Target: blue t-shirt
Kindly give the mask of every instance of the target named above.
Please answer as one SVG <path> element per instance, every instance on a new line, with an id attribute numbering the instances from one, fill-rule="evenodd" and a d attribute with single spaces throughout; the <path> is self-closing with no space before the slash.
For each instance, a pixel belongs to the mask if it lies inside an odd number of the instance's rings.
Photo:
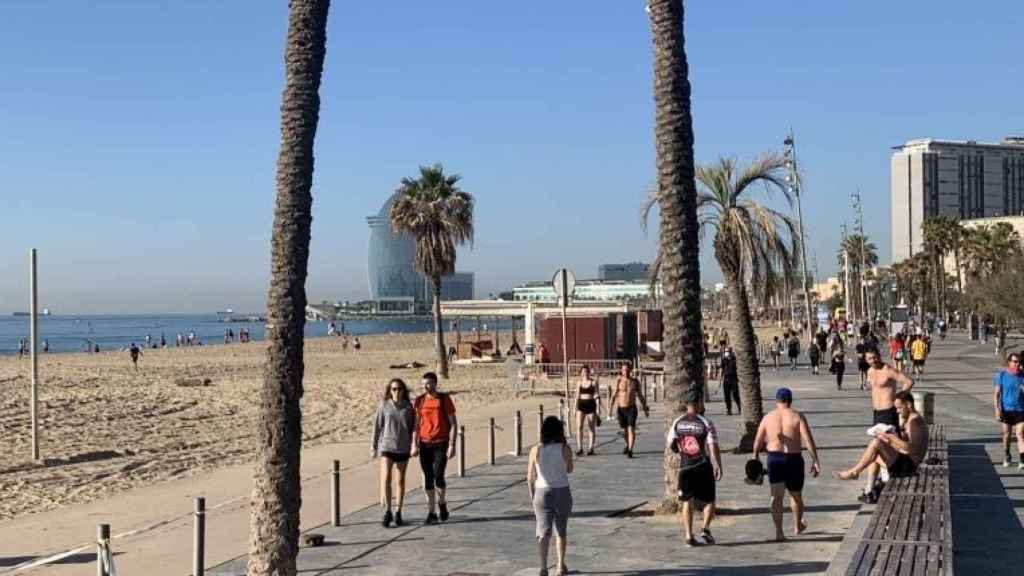
<path id="1" fill-rule="evenodd" d="M 994 378 L 994 385 L 1000 390 L 1000 403 L 1003 411 L 1024 411 L 1024 400 L 1021 393 L 1022 374 L 1014 375 L 1005 370 L 1001 370 Z"/>

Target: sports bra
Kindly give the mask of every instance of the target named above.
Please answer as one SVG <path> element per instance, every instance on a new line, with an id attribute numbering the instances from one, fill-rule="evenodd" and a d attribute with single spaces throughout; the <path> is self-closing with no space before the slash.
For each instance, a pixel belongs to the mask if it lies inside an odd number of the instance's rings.
<path id="1" fill-rule="evenodd" d="M 589 386 L 580 386 L 579 391 L 579 395 L 594 395 L 596 386 L 593 383 Z"/>

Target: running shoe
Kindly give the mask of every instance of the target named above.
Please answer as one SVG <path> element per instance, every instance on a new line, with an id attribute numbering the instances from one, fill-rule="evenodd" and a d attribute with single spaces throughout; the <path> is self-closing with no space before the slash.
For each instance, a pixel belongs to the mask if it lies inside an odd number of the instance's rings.
<path id="1" fill-rule="evenodd" d="M 432 512 L 430 512 L 427 516 L 425 522 L 425 524 L 432 525 L 437 523 L 438 522 L 438 518 L 436 514 Z"/>
<path id="2" fill-rule="evenodd" d="M 384 513 L 382 523 L 382 527 L 389 528 L 391 523 L 393 519 L 392 512 L 389 510 Z"/>
<path id="3" fill-rule="evenodd" d="M 627 458 L 631 459 L 634 458 L 633 451 L 631 450 L 627 450 L 626 454 Z"/>
<path id="4" fill-rule="evenodd" d="M 696 539 L 691 536 L 685 540 L 685 543 L 688 548 L 696 547 L 699 546 L 699 545 Z"/>
<path id="5" fill-rule="evenodd" d="M 397 511 L 394 515 L 394 524 L 397 528 L 398 527 L 404 526 L 404 522 L 403 520 L 401 511 Z"/>
<path id="6" fill-rule="evenodd" d="M 1008 454 L 1004 456 L 1002 463 L 1003 468 L 1004 467 L 1008 467 L 1012 466 L 1012 460 L 1011 456 Z"/>
<path id="7" fill-rule="evenodd" d="M 577 457 L 580 457 L 584 455 L 584 451 L 581 449 L 579 450 L 577 450 L 575 454 L 576 454 Z"/>
<path id="8" fill-rule="evenodd" d="M 448 508 L 446 503 L 439 503 L 439 513 L 440 511 L 439 517 L 441 521 L 447 521 L 449 518 L 449 513 Z"/>
<path id="9" fill-rule="evenodd" d="M 622 454 L 626 455 L 629 451 L 629 449 L 628 447 L 624 447 L 622 451 Z"/>
<path id="10" fill-rule="evenodd" d="M 587 451 L 586 455 L 591 456 L 595 455 L 595 452 L 593 448 L 591 448 Z"/>
<path id="11" fill-rule="evenodd" d="M 716 543 L 709 529 L 703 529 L 700 537 L 702 542 L 709 545 Z"/>

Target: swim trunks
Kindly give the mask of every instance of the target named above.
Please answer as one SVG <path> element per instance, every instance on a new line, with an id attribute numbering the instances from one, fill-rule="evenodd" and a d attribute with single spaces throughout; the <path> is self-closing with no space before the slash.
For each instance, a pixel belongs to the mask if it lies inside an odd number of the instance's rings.
<path id="1" fill-rule="evenodd" d="M 890 477 L 902 477 L 913 476 L 917 470 L 917 464 L 907 455 L 900 453 L 896 459 L 888 469 Z"/>
<path id="2" fill-rule="evenodd" d="M 886 424 L 894 427 L 897 431 L 900 429 L 898 412 L 894 406 L 885 410 L 873 410 L 873 424 Z"/>
<path id="3" fill-rule="evenodd" d="M 617 418 L 620 427 L 624 429 L 628 427 L 635 427 L 638 417 L 638 409 L 635 405 L 626 408 L 618 407 L 617 410 Z"/>
<path id="4" fill-rule="evenodd" d="M 785 483 L 786 489 L 790 492 L 801 492 L 805 482 L 805 465 L 801 454 L 795 453 L 769 452 L 767 456 L 767 465 L 769 481 L 772 484 Z"/>

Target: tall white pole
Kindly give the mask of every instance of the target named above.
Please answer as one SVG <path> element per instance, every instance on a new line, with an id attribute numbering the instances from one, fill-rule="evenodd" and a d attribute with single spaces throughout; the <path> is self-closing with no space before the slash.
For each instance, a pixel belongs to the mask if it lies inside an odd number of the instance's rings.
<path id="1" fill-rule="evenodd" d="M 38 306 L 37 279 L 37 252 L 34 247 L 30 252 L 30 306 L 31 374 L 31 393 L 30 410 L 31 414 L 32 456 L 33 460 L 39 460 L 38 405 Z"/>
<path id="2" fill-rule="evenodd" d="M 800 238 L 801 279 L 805 304 L 805 316 L 807 340 L 809 341 L 813 336 L 811 312 L 810 290 L 806 257 L 807 246 L 804 231 L 802 215 L 802 184 L 800 180 L 798 171 L 794 135 L 791 127 L 788 137 L 783 141 L 786 148 L 786 155 L 788 160 L 790 187 L 795 194 L 797 202 L 798 230 Z M 793 308 L 790 304 L 791 316 Z"/>

